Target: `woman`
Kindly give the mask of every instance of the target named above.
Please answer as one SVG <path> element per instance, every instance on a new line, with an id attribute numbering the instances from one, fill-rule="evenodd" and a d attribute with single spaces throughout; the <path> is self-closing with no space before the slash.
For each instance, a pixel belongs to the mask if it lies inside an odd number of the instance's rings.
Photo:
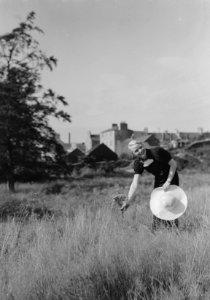
<path id="1" fill-rule="evenodd" d="M 124 202 L 121 208 L 122 211 L 126 210 L 129 206 L 131 202 L 134 198 L 138 188 L 140 179 L 140 175 L 142 175 L 143 171 L 146 170 L 150 173 L 154 175 L 154 188 L 161 187 L 166 191 L 171 184 L 179 186 L 179 177 L 177 171 L 177 164 L 175 160 L 171 156 L 169 152 L 164 149 L 160 147 L 156 147 L 148 149 L 144 147 L 142 143 L 135 140 L 132 140 L 128 145 L 128 147 L 132 152 L 135 158 L 133 166 L 134 170 L 134 175 L 133 180 L 130 187 L 128 195 L 128 200 Z M 153 215 L 152 229 L 155 230 L 159 228 L 163 225 L 167 227 L 178 227 L 178 219 L 172 221 L 168 221 L 160 219 Z"/>

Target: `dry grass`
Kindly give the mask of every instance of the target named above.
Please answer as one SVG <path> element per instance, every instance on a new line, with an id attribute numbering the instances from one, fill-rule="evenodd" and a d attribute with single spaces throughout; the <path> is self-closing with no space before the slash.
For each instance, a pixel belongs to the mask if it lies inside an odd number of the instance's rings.
<path id="1" fill-rule="evenodd" d="M 180 219 L 181 227 L 179 232 L 160 230 L 154 235 L 146 228 L 151 226 L 151 216 L 147 202 L 151 188 L 151 177 L 145 177 L 141 191 L 142 198 L 128 210 L 123 218 L 118 210 L 110 207 L 112 195 L 119 192 L 127 192 L 131 178 L 103 178 L 81 181 L 52 183 L 48 185 L 19 185 L 17 194 L 12 197 L 21 201 L 26 198 L 28 202 L 33 201 L 35 192 L 37 201 L 61 213 L 53 217 L 39 220 L 32 216 L 29 220 L 25 221 L 10 219 L 6 222 L 0 223 L 0 299 L 31 300 L 40 299 L 59 300 L 64 299 L 97 300 L 124 300 L 150 299 L 159 300 L 197 300 L 210 299 L 210 194 L 209 179 L 207 175 L 186 174 L 181 176 L 181 184 L 186 190 L 189 201 L 189 207 L 185 215 Z M 1 186 L 2 201 L 11 201 L 9 194 Z M 54 184 L 60 184 L 59 191 L 54 188 Z"/>

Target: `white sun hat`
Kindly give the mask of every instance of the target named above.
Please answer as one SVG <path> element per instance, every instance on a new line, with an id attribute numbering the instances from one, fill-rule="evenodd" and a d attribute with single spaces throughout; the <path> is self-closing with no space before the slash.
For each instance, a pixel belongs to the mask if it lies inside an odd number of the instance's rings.
<path id="1" fill-rule="evenodd" d="M 161 187 L 156 188 L 152 191 L 150 201 L 150 208 L 153 214 L 160 219 L 165 220 L 174 220 L 180 217 L 185 211 L 188 203 L 186 194 L 185 193 L 181 188 L 175 185 L 170 185 L 168 189 L 169 190 L 163 191 L 165 190 Z"/>

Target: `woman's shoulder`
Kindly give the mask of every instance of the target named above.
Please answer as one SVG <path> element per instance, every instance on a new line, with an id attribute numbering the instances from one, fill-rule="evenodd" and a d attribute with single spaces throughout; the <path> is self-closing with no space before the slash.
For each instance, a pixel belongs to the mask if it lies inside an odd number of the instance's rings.
<path id="1" fill-rule="evenodd" d="M 144 170 L 144 166 L 142 161 L 138 158 L 136 158 L 133 163 L 133 167 L 135 174 L 142 174 L 143 170 Z"/>
<path id="2" fill-rule="evenodd" d="M 169 152 L 162 147 L 158 146 L 155 146 L 150 148 L 149 147 L 148 152 L 154 155 L 156 155 L 160 153 L 165 153 Z"/>
<path id="3" fill-rule="evenodd" d="M 149 153 L 150 158 L 154 158 L 156 160 L 165 161 L 166 159 L 166 161 L 170 160 L 171 156 L 169 152 L 165 149 L 162 147 L 159 146 L 151 148 L 149 150 L 150 155 Z"/>

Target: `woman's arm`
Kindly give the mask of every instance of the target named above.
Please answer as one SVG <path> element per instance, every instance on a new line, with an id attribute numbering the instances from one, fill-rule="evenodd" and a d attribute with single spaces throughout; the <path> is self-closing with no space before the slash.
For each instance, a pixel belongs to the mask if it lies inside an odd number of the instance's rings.
<path id="1" fill-rule="evenodd" d="M 177 168 L 177 164 L 175 160 L 173 159 L 171 159 L 168 164 L 170 165 L 170 167 L 168 177 L 166 181 L 163 186 L 163 189 L 166 190 L 168 189 L 169 185 L 170 185 L 175 173 Z"/>
<path id="2" fill-rule="evenodd" d="M 133 200 L 136 194 L 139 184 L 139 182 L 140 174 L 135 174 L 133 178 L 133 180 L 130 186 L 129 192 L 128 193 L 128 197 L 127 201 L 125 201 L 121 207 L 121 210 L 123 210 L 129 207 L 129 206 Z"/>
<path id="3" fill-rule="evenodd" d="M 136 194 L 137 188 L 138 190 L 140 176 L 139 174 L 135 174 L 133 178 L 133 180 L 130 187 L 128 194 L 128 198 L 127 203 L 129 204 L 134 198 Z"/>

